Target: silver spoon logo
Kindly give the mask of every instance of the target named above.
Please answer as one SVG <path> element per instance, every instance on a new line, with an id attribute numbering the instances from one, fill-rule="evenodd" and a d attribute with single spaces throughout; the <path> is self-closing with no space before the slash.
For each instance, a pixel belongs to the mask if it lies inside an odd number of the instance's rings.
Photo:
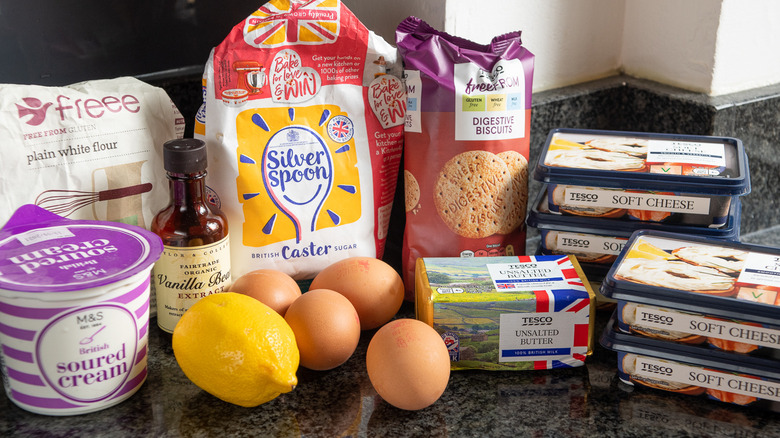
<path id="1" fill-rule="evenodd" d="M 305 232 L 313 232 L 324 202 L 330 193 L 333 179 L 333 162 L 325 142 L 316 132 L 305 126 L 293 125 L 279 130 L 270 139 L 266 145 L 262 158 L 262 174 L 267 193 L 274 203 L 294 224 L 297 244 Z"/>

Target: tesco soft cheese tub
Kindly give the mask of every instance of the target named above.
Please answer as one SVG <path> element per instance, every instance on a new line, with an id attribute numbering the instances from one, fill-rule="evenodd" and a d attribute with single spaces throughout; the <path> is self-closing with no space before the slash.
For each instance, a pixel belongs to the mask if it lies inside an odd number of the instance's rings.
<path id="1" fill-rule="evenodd" d="M 156 235 L 136 226 L 100 221 L 68 220 L 33 205 L 26 205 L 19 208 L 0 232 L 0 366 L 7 396 L 19 407 L 32 412 L 49 415 L 72 415 L 97 411 L 117 404 L 133 395 L 144 382 L 147 374 L 147 336 L 149 328 L 150 270 L 162 251 L 162 243 Z"/>
<path id="2" fill-rule="evenodd" d="M 616 220 L 633 220 L 718 228 L 726 224 L 730 206 L 734 199 L 750 192 L 750 180 L 747 159 L 742 142 L 737 138 L 651 133 L 573 129 L 555 129 L 550 132 L 533 174 L 535 179 L 547 185 L 549 209 L 556 213 L 584 217 L 595 217 Z"/>

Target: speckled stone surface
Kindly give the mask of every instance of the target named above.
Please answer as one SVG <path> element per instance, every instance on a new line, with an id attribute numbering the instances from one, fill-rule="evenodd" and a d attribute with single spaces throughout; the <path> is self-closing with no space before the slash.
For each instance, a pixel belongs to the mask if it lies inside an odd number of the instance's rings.
<path id="1" fill-rule="evenodd" d="M 200 390 L 185 377 L 178 367 L 166 336 L 155 327 L 150 331 L 149 372 L 147 380 L 137 393 L 123 403 L 99 412 L 69 417 L 51 417 L 29 413 L 12 404 L 7 397 L 0 398 L 0 436 L 11 437 L 375 437 L 606 437 L 734 437 L 780 436 L 780 415 L 687 396 L 629 387 L 616 378 L 616 354 L 598 346 L 585 367 L 543 371 L 515 372 L 458 371 L 452 373 L 447 389 L 437 403 L 420 411 L 404 411 L 387 404 L 373 390 L 365 370 L 365 352 L 373 331 L 364 332 L 356 352 L 348 362 L 334 370 L 322 372 L 299 369 L 299 386 L 294 391 L 256 408 L 243 408 L 223 402 Z M 412 306 L 406 303 L 398 317 L 413 317 Z M 597 321 L 598 332 L 605 324 L 609 313 L 599 313 Z"/>

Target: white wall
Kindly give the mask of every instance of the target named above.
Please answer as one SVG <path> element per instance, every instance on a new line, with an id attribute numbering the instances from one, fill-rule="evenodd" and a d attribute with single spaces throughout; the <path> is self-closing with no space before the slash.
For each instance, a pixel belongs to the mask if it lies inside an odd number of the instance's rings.
<path id="1" fill-rule="evenodd" d="M 635 0 L 626 0 L 625 30 L 621 55 L 622 68 L 626 74 L 709 94 L 714 73 L 713 69 L 721 8 L 721 0 L 655 0 L 651 1 Z"/>
<path id="2" fill-rule="evenodd" d="M 447 0 L 342 0 L 345 5 L 372 31 L 381 36 L 389 43 L 395 45 L 395 31 L 399 23 L 409 16 L 415 16 L 421 18 L 436 29 L 444 29 L 445 25 L 444 18 L 445 4 Z"/>
<path id="3" fill-rule="evenodd" d="M 713 95 L 721 95 L 780 83 L 780 3 L 775 0 L 653 0 L 626 0 L 626 13 L 622 63 L 625 73 Z"/>
<path id="4" fill-rule="evenodd" d="M 723 0 L 721 17 L 715 54 L 712 94 L 719 95 L 780 83 L 780 2 L 773 0 Z"/>
<path id="5" fill-rule="evenodd" d="M 481 43 L 488 43 L 493 36 L 512 31 L 521 30 L 523 45 L 535 54 L 534 91 L 561 87 L 616 74 L 620 66 L 620 52 L 623 29 L 624 0 L 522 0 L 518 1 L 486 0 L 478 2 L 470 0 L 447 0 L 445 31 Z"/>
<path id="6" fill-rule="evenodd" d="M 521 30 L 524 45 L 536 55 L 534 91 L 548 90 L 613 75 L 620 72 L 706 94 L 719 95 L 780 83 L 780 0 L 484 0 L 477 2 L 470 0 L 344 0 L 345 4 L 372 30 L 394 44 L 396 25 L 409 15 L 418 16 L 436 28 L 481 43 L 488 43 L 492 37 L 510 31 Z"/>

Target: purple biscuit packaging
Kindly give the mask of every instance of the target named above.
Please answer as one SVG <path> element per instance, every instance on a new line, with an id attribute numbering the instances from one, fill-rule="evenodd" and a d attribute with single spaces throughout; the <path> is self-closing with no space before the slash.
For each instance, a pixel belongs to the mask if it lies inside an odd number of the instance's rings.
<path id="1" fill-rule="evenodd" d="M 403 274 L 409 300 L 413 298 L 415 261 L 421 257 L 454 257 L 509 256 L 524 254 L 526 233 L 524 221 L 528 195 L 528 164 L 534 55 L 523 45 L 519 30 L 494 37 L 489 44 L 480 44 L 437 30 L 418 18 L 410 16 L 397 27 L 396 44 L 403 61 L 407 98 L 405 129 L 404 183 L 406 220 L 402 252 Z"/>

